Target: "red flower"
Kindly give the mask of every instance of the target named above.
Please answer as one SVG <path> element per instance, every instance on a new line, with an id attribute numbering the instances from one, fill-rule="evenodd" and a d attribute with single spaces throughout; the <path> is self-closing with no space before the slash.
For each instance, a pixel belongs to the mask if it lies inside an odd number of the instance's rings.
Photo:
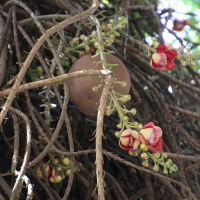
<path id="1" fill-rule="evenodd" d="M 119 145 L 122 149 L 129 150 L 133 150 L 137 149 L 140 143 L 140 137 L 137 131 L 132 130 L 128 129 L 127 129 L 123 131 L 120 137 L 119 144 Z"/>
<path id="2" fill-rule="evenodd" d="M 152 67 L 152 68 L 157 69 L 157 68 L 161 70 L 163 70 L 167 68 L 167 69 L 171 69 L 175 68 L 174 62 L 173 61 L 173 57 L 174 59 L 177 55 L 177 52 L 173 50 L 167 50 L 167 47 L 165 45 L 159 44 L 156 50 L 157 50 L 158 53 L 154 53 L 152 56 L 152 59 L 150 63 Z"/>
<path id="3" fill-rule="evenodd" d="M 155 126 L 153 122 L 148 122 L 150 123 L 146 124 L 140 132 L 140 137 L 142 142 L 147 144 L 150 149 L 155 153 L 162 150 L 162 140 L 161 135 L 162 137 L 162 131 L 160 127 Z"/>
<path id="4" fill-rule="evenodd" d="M 176 20 L 174 21 L 173 22 L 173 30 L 178 31 L 179 31 L 183 30 L 184 26 L 188 24 L 188 20 L 184 20 L 180 21 Z"/>

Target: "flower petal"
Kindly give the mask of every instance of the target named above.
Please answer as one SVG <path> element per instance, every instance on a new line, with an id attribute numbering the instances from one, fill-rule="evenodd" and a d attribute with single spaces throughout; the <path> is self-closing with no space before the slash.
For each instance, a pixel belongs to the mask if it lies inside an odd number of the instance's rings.
<path id="1" fill-rule="evenodd" d="M 130 141 L 129 138 L 130 137 L 120 137 L 120 141 L 123 146 L 128 146 Z"/>
<path id="2" fill-rule="evenodd" d="M 153 128 L 145 128 L 144 130 L 144 128 L 140 131 L 140 135 L 141 133 L 143 137 L 148 141 L 152 135 L 153 133 Z"/>
<path id="3" fill-rule="evenodd" d="M 154 126 L 155 126 L 153 122 L 150 122 L 144 126 L 143 129 L 148 128 L 154 128 Z"/>
<path id="4" fill-rule="evenodd" d="M 165 70 L 167 68 L 163 65 L 158 65 L 158 69 L 161 70 Z"/>
<path id="5" fill-rule="evenodd" d="M 151 67 L 155 69 L 159 68 L 158 67 L 158 66 L 152 59 L 150 62 Z"/>
<path id="6" fill-rule="evenodd" d="M 129 129 L 124 130 L 121 134 L 120 137 L 127 137 L 131 136 L 131 130 Z"/>
<path id="7" fill-rule="evenodd" d="M 166 51 L 166 46 L 161 44 L 159 44 L 156 50 L 158 53 L 165 53 Z"/>
<path id="8" fill-rule="evenodd" d="M 165 56 L 166 54 L 167 58 L 171 58 L 171 59 L 176 57 L 178 54 L 176 51 L 172 50 L 168 50 L 165 52 Z"/>
<path id="9" fill-rule="evenodd" d="M 152 60 L 156 63 L 154 64 L 158 64 L 162 61 L 162 57 L 160 53 L 154 53 L 152 56 Z"/>
<path id="10" fill-rule="evenodd" d="M 133 137 L 136 139 L 139 139 L 140 137 L 138 132 L 134 130 L 131 130 L 130 133 L 132 136 Z"/>
<path id="11" fill-rule="evenodd" d="M 125 146 L 120 142 L 122 141 L 119 141 L 119 145 L 122 149 L 127 150 L 133 150 L 133 146 Z"/>
<path id="12" fill-rule="evenodd" d="M 156 143 L 155 148 L 158 150 L 156 151 L 161 151 L 163 147 L 162 140 L 161 136 L 158 140 L 157 145 Z"/>
<path id="13" fill-rule="evenodd" d="M 137 149 L 140 143 L 140 139 L 136 139 L 133 145 L 133 149 Z"/>
<path id="14" fill-rule="evenodd" d="M 155 153 L 157 153 L 157 149 L 154 147 L 150 145 L 147 146 Z"/>
<path id="15" fill-rule="evenodd" d="M 166 68 L 169 69 L 174 69 L 175 67 L 175 65 L 172 59 L 167 59 L 167 64 Z"/>
<path id="16" fill-rule="evenodd" d="M 155 128 L 153 128 L 155 132 L 156 132 L 159 137 L 163 136 L 162 135 L 162 129 L 160 127 L 156 126 L 153 127 Z"/>
<path id="17" fill-rule="evenodd" d="M 156 146 L 156 142 L 157 144 L 159 137 L 158 135 L 154 130 L 153 133 L 149 139 L 148 141 L 150 145 L 154 146 L 155 144 Z"/>

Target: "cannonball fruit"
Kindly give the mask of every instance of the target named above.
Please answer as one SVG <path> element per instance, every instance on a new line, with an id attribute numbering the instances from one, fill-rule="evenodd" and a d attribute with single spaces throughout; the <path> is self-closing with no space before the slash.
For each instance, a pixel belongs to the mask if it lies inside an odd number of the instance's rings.
<path id="1" fill-rule="evenodd" d="M 98 112 L 98 109 L 101 96 L 103 89 L 103 84 L 100 88 L 99 87 L 97 92 L 92 91 L 92 87 L 96 87 L 103 83 L 105 76 L 97 77 L 99 76 L 84 76 L 86 77 L 81 77 L 70 79 L 68 80 L 69 92 L 69 97 L 70 99 L 76 106 L 80 111 L 87 115 L 94 116 L 96 116 Z M 107 63 L 112 64 L 118 64 L 118 66 L 112 66 L 112 70 L 114 74 L 114 77 L 118 79 L 118 81 L 123 82 L 121 81 L 126 81 L 127 83 L 126 87 L 121 87 L 121 84 L 113 83 L 113 86 L 116 92 L 123 95 L 127 95 L 129 94 L 130 86 L 130 77 L 128 72 L 125 66 L 121 61 L 120 59 L 110 54 L 106 54 L 106 57 Z M 86 54 L 75 62 L 72 66 L 69 72 L 70 73 L 77 71 L 86 70 L 92 69 L 99 70 L 103 69 L 101 64 L 96 64 L 93 62 L 99 62 L 100 60 L 100 56 L 94 57 L 96 58 L 91 58 L 92 54 Z M 108 100 L 106 105 L 109 105 L 110 100 Z M 118 101 L 120 105 L 122 105 L 122 101 Z"/>

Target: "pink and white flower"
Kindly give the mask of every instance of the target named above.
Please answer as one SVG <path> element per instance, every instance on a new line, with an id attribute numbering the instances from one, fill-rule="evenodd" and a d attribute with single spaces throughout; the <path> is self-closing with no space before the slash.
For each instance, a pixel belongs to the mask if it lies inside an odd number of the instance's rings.
<path id="1" fill-rule="evenodd" d="M 142 143 L 146 143 L 151 150 L 155 153 L 162 150 L 162 140 L 161 135 L 162 137 L 162 131 L 160 127 L 156 126 L 155 126 L 153 122 L 150 122 L 144 126 L 142 130 L 140 130 L 139 135 L 140 133 L 140 138 Z"/>
<path id="2" fill-rule="evenodd" d="M 138 132 L 133 130 L 127 129 L 125 130 L 124 130 L 120 136 L 119 142 L 119 146 L 123 149 L 128 150 L 133 150 L 137 149 L 140 143 L 140 137 Z"/>

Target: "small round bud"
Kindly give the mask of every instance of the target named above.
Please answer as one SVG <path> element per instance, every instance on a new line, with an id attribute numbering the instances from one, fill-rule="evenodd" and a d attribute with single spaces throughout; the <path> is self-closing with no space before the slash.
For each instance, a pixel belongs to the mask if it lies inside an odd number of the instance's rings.
<path id="1" fill-rule="evenodd" d="M 43 68 L 40 66 L 36 68 L 36 72 L 39 76 L 40 75 L 43 73 Z"/>
<path id="2" fill-rule="evenodd" d="M 131 111 L 132 116 L 133 115 L 136 115 L 136 109 L 134 107 Z"/>
<path id="3" fill-rule="evenodd" d="M 104 42 L 104 47 L 108 47 L 108 43 Z"/>
<path id="4" fill-rule="evenodd" d="M 159 169 L 158 165 L 155 165 L 153 168 L 154 171 L 158 171 Z"/>
<path id="5" fill-rule="evenodd" d="M 107 29 L 112 29 L 112 24 L 107 24 Z"/>
<path id="6" fill-rule="evenodd" d="M 74 38 L 73 41 L 75 43 L 77 43 L 79 40 L 79 38 Z"/>
<path id="7" fill-rule="evenodd" d="M 69 52 L 66 48 L 64 51 L 64 54 L 68 54 Z"/>
<path id="8" fill-rule="evenodd" d="M 102 27 L 102 29 L 107 29 L 107 28 L 106 24 L 103 24 Z"/>
<path id="9" fill-rule="evenodd" d="M 128 23 L 128 18 L 124 18 L 124 22 L 125 24 Z"/>
<path id="10" fill-rule="evenodd" d="M 98 88 L 94 86 L 92 88 L 93 93 L 94 92 L 98 92 Z"/>
<path id="11" fill-rule="evenodd" d="M 116 36 L 112 34 L 111 36 L 110 34 L 110 38 L 114 38 Z"/>
<path id="12" fill-rule="evenodd" d="M 168 170 L 166 169 L 164 169 L 163 172 L 163 174 L 166 174 L 164 175 L 168 174 Z"/>
<path id="13" fill-rule="evenodd" d="M 87 54 L 90 53 L 90 49 L 91 49 L 88 45 L 87 47 L 86 45 L 85 50 Z"/>
<path id="14" fill-rule="evenodd" d="M 187 52 L 190 52 L 190 48 L 186 48 Z"/>
<path id="15" fill-rule="evenodd" d="M 62 177 L 59 175 L 54 175 L 56 176 L 51 176 L 49 180 L 53 183 L 58 183 L 62 181 Z"/>
<path id="16" fill-rule="evenodd" d="M 84 40 L 85 36 L 84 34 L 79 37 L 81 38 L 79 39 Z"/>
<path id="17" fill-rule="evenodd" d="M 120 33 L 119 32 L 115 32 L 115 36 L 119 37 L 120 35 Z"/>
<path id="18" fill-rule="evenodd" d="M 195 66 L 196 63 L 193 61 L 191 61 L 191 66 Z"/>
<path id="19" fill-rule="evenodd" d="M 172 161 L 173 160 L 169 159 L 166 161 L 171 165 L 172 165 Z"/>
<path id="20" fill-rule="evenodd" d="M 154 154 L 155 158 L 159 158 L 160 157 L 160 153 L 158 152 Z"/>
<path id="21" fill-rule="evenodd" d="M 58 172 L 62 170 L 63 169 L 59 166 L 57 167 L 56 168 L 57 173 Z"/>
<path id="22" fill-rule="evenodd" d="M 181 61 L 182 65 L 185 66 L 187 65 L 187 62 L 185 61 Z"/>
<path id="23" fill-rule="evenodd" d="M 118 22 L 122 21 L 123 18 L 122 17 L 118 17 Z"/>
<path id="24" fill-rule="evenodd" d="M 191 55 L 188 51 L 187 53 L 187 57 L 190 58 L 191 56 Z"/>
<path id="25" fill-rule="evenodd" d="M 122 124 L 120 123 L 121 124 L 117 124 L 117 128 L 120 129 L 122 128 Z"/>
<path id="26" fill-rule="evenodd" d="M 77 60 L 77 58 L 73 57 L 72 59 L 72 63 L 75 63 Z"/>
<path id="27" fill-rule="evenodd" d="M 115 136 L 119 138 L 120 136 L 120 132 L 117 132 L 116 130 L 115 135 Z"/>
<path id="28" fill-rule="evenodd" d="M 126 87 L 127 86 L 127 82 L 126 81 L 122 81 L 121 83 L 121 87 Z"/>
<path id="29" fill-rule="evenodd" d="M 76 166 L 75 171 L 76 172 L 80 172 L 80 168 L 79 170 L 78 166 Z"/>
<path id="30" fill-rule="evenodd" d="M 133 156 L 137 156 L 138 155 L 138 151 L 134 150 L 134 151 L 129 150 L 129 155 Z"/>
<path id="31" fill-rule="evenodd" d="M 94 46 L 97 50 L 99 47 L 99 42 L 95 42 Z"/>
<path id="32" fill-rule="evenodd" d="M 56 71 L 56 75 L 59 76 L 60 74 L 60 73 L 57 69 Z"/>
<path id="33" fill-rule="evenodd" d="M 65 157 L 62 159 L 62 164 L 66 166 L 70 165 L 71 162 L 69 158 Z"/>
<path id="34" fill-rule="evenodd" d="M 126 103 L 127 102 L 127 98 L 126 95 L 123 95 L 120 99 L 121 102 Z"/>
<path id="35" fill-rule="evenodd" d="M 119 25 L 118 28 L 121 29 L 123 28 L 123 25 Z"/>
<path id="36" fill-rule="evenodd" d="M 170 166 L 170 163 L 168 162 L 165 163 L 166 166 Z"/>
<path id="37" fill-rule="evenodd" d="M 145 161 L 143 162 L 142 163 L 143 167 L 148 167 L 149 165 L 149 163 Z"/>
<path id="38" fill-rule="evenodd" d="M 167 49 L 168 50 L 172 50 L 172 45 L 168 43 L 165 43 L 165 45 Z"/>
<path id="39" fill-rule="evenodd" d="M 57 165 L 59 163 L 58 159 L 53 159 L 52 163 L 55 165 Z"/>
<path id="40" fill-rule="evenodd" d="M 179 54 L 175 57 L 178 59 L 182 58 L 181 57 L 181 54 L 177 53 Z"/>
<path id="41" fill-rule="evenodd" d="M 39 141 L 43 140 L 43 137 L 39 135 L 38 138 Z"/>
<path id="42" fill-rule="evenodd" d="M 84 51 L 80 51 L 79 56 L 81 57 L 85 55 L 85 52 Z"/>
<path id="43" fill-rule="evenodd" d="M 157 39 L 156 37 L 152 37 L 151 39 L 154 43 L 155 41 L 156 43 Z"/>
<path id="44" fill-rule="evenodd" d="M 86 42 L 88 41 L 88 37 L 86 35 L 84 38 L 85 43 Z"/>
<path id="45" fill-rule="evenodd" d="M 123 121 L 128 122 L 129 119 L 128 116 L 124 116 L 123 119 Z"/>
<path id="46" fill-rule="evenodd" d="M 112 44 L 114 41 L 114 39 L 109 39 L 108 42 L 110 44 Z"/>
<path id="47" fill-rule="evenodd" d="M 112 111 L 108 105 L 106 108 L 106 115 L 108 116 L 112 114 Z"/>
<path id="48" fill-rule="evenodd" d="M 142 153 L 141 156 L 142 159 L 147 159 L 148 157 L 149 156 L 145 153 Z"/>
<path id="49" fill-rule="evenodd" d="M 138 126 L 140 124 L 138 122 L 134 122 L 133 124 L 134 126 Z"/>
<path id="50" fill-rule="evenodd" d="M 109 22 L 110 24 L 114 24 L 114 20 L 112 18 Z"/>
<path id="51" fill-rule="evenodd" d="M 165 153 L 163 153 L 162 156 L 163 158 L 167 158 L 167 154 Z"/>
<path id="52" fill-rule="evenodd" d="M 181 45 L 180 50 L 183 51 L 185 47 L 183 45 L 182 47 Z"/>
<path id="53" fill-rule="evenodd" d="M 65 175 L 68 176 L 70 175 L 70 169 L 69 169 L 65 171 Z"/>
<path id="54" fill-rule="evenodd" d="M 138 125 L 138 130 L 140 130 L 144 127 L 143 126 L 140 122 Z"/>
<path id="55" fill-rule="evenodd" d="M 148 149 L 148 145 L 145 143 L 141 143 L 143 144 L 140 144 L 139 148 L 143 153 L 143 151 L 147 151 Z"/>

